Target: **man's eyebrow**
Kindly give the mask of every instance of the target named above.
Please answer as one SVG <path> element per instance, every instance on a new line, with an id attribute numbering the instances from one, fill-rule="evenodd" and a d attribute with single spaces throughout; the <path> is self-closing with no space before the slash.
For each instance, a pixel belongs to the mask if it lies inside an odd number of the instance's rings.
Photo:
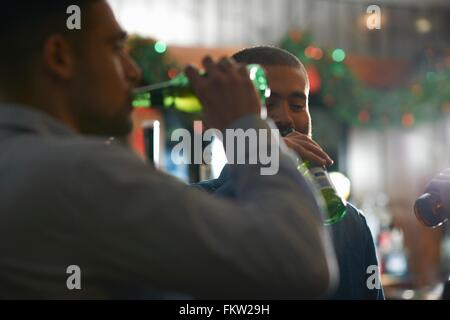
<path id="1" fill-rule="evenodd" d="M 307 98 L 307 97 L 304 92 L 298 91 L 292 92 L 294 93 L 289 94 L 289 98 L 296 98 L 306 100 Z M 282 98 L 282 94 L 281 96 L 279 93 L 272 91 L 270 97 L 273 98 Z"/>
<path id="2" fill-rule="evenodd" d="M 125 41 L 128 37 L 128 33 L 125 31 L 121 30 L 113 34 L 110 38 L 111 41 Z"/>
<path id="3" fill-rule="evenodd" d="M 306 97 L 305 93 L 298 91 L 296 91 L 292 93 L 289 96 L 291 97 L 298 98 L 306 100 L 307 99 L 307 95 Z"/>

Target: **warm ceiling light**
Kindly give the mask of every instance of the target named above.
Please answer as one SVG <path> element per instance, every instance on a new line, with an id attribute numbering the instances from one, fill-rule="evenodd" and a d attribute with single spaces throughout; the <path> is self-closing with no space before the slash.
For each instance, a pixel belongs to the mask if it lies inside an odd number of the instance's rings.
<path id="1" fill-rule="evenodd" d="M 416 29 L 418 32 L 424 34 L 430 32 L 432 28 L 432 24 L 431 23 L 427 18 L 418 18 L 415 23 Z"/>

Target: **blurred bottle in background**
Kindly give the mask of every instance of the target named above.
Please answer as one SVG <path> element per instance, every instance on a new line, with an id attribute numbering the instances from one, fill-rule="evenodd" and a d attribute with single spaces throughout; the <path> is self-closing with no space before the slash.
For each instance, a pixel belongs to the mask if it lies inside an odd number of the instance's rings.
<path id="1" fill-rule="evenodd" d="M 415 201 L 414 210 L 416 216 L 418 220 L 428 227 L 435 228 L 440 226 L 447 222 L 449 218 L 450 214 L 450 208 L 445 208 L 439 195 L 434 193 L 426 193 L 421 196 Z"/>

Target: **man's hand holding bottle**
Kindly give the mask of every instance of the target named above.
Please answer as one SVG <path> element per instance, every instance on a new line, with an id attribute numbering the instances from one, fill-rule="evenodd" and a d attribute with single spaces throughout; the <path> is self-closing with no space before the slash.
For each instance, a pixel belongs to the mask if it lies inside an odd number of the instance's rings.
<path id="1" fill-rule="evenodd" d="M 324 166 L 328 166 L 333 164 L 334 162 L 328 154 L 321 148 L 319 144 L 310 137 L 297 131 L 292 130 L 284 137 L 284 141 L 288 147 L 295 151 L 299 155 L 303 161 L 312 161 L 316 163 Z"/>
<path id="2" fill-rule="evenodd" d="M 201 75 L 195 67 L 189 65 L 185 70 L 194 91 L 202 103 L 203 107 L 203 111 L 207 122 L 210 126 L 222 130 L 226 128 L 232 123 L 240 118 L 249 115 L 259 116 L 260 113 L 261 103 L 255 88 L 252 82 L 249 78 L 248 71 L 245 65 L 238 64 L 229 58 L 222 58 L 217 64 L 208 56 L 203 59 L 203 65 L 206 75 Z"/>

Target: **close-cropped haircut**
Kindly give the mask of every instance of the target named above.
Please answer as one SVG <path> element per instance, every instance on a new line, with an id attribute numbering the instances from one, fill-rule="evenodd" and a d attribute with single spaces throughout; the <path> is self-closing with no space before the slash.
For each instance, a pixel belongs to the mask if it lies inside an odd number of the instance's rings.
<path id="1" fill-rule="evenodd" d="M 0 87 L 15 85 L 19 85 L 28 79 L 30 75 L 30 69 L 48 37 L 55 33 L 68 34 L 66 23 L 70 15 L 66 11 L 72 5 L 77 5 L 81 10 L 82 18 L 86 17 L 88 6 L 96 0 L 9 0 L 2 3 L 0 13 L 0 41 L 2 44 L 2 50 L 0 50 Z"/>
<path id="2" fill-rule="evenodd" d="M 289 52 L 283 49 L 273 46 L 256 46 L 254 47 L 246 48 L 232 55 L 232 57 L 236 62 L 246 64 L 257 64 L 271 66 L 284 66 L 296 68 L 300 69 L 304 74 L 308 88 L 309 86 L 309 81 L 306 69 L 300 60 L 296 56 Z"/>

